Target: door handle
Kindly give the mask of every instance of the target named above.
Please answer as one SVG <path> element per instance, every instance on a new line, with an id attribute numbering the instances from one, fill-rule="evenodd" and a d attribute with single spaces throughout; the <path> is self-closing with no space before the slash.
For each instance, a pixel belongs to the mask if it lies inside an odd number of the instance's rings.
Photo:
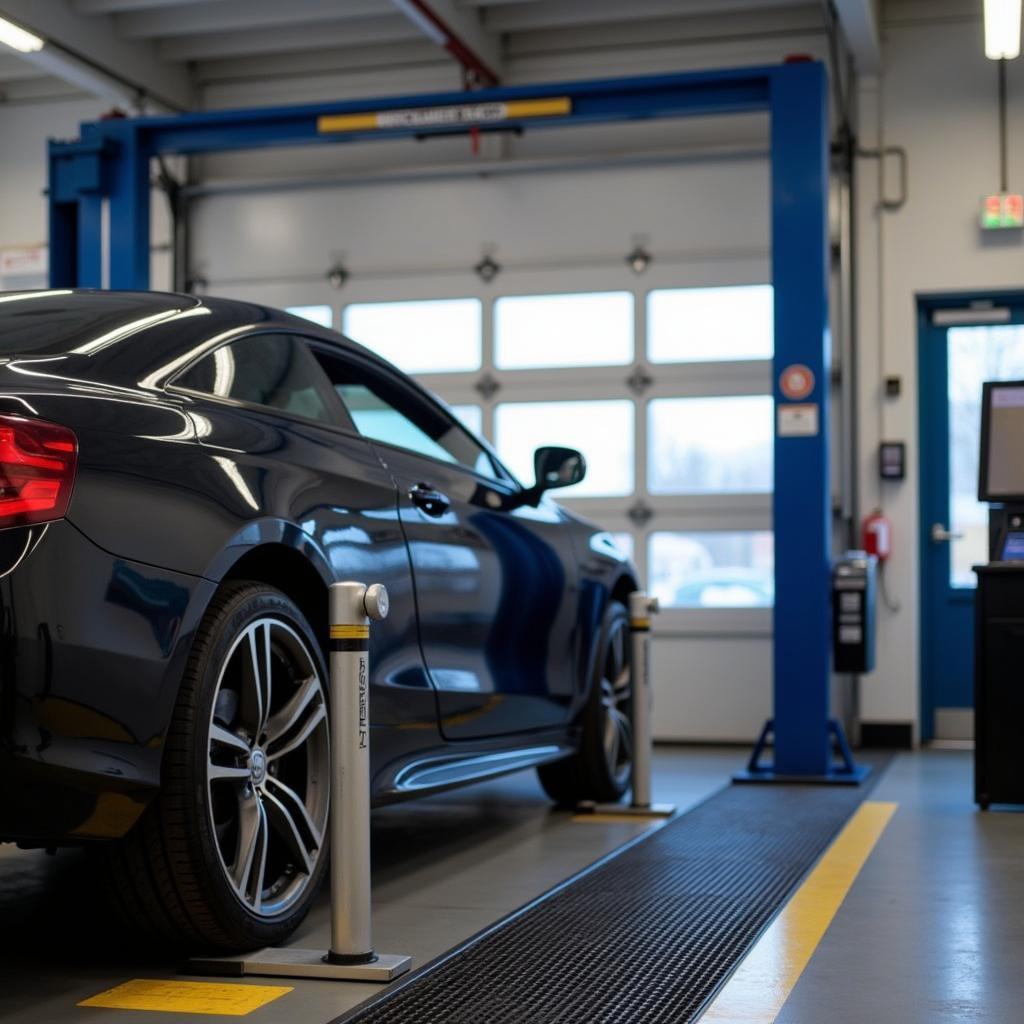
<path id="1" fill-rule="evenodd" d="M 962 532 L 951 532 L 942 523 L 934 523 L 931 529 L 930 536 L 933 543 L 942 543 L 962 539 L 964 535 Z"/>
<path id="2" fill-rule="evenodd" d="M 417 483 L 410 488 L 409 497 L 415 506 L 431 517 L 439 517 L 443 515 L 449 510 L 451 503 L 448 497 L 428 484 L 424 483 Z"/>

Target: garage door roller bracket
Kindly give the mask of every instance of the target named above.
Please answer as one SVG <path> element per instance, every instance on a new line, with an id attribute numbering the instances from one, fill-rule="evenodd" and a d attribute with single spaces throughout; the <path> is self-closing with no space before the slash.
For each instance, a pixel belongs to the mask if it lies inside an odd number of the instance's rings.
<path id="1" fill-rule="evenodd" d="M 332 777 L 330 800 L 331 937 L 329 951 L 285 947 L 264 949 L 244 955 L 190 960 L 187 970 L 195 973 L 319 978 L 331 980 L 388 982 L 409 970 L 410 956 L 378 953 L 373 948 L 371 918 L 369 709 L 369 670 L 368 655 L 370 620 L 383 620 L 388 613 L 388 595 L 383 585 L 342 582 L 330 586 L 330 718 Z"/>

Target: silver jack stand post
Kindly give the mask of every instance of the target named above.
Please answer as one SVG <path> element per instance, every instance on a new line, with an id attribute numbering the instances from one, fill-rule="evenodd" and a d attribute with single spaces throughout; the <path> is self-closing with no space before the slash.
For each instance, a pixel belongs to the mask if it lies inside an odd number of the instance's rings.
<path id="1" fill-rule="evenodd" d="M 583 802 L 576 809 L 582 813 L 598 813 L 637 817 L 668 817 L 675 813 L 676 805 L 652 803 L 651 794 L 652 752 L 653 744 L 651 726 L 652 691 L 650 683 L 650 640 L 651 616 L 659 611 L 658 600 L 641 591 L 630 593 L 629 602 L 631 649 L 633 756 L 632 799 L 629 805 L 605 803 Z"/>
<path id="2" fill-rule="evenodd" d="M 410 969 L 410 956 L 378 953 L 373 949 L 371 919 L 369 708 L 369 620 L 384 620 L 388 611 L 388 595 L 383 585 L 342 582 L 330 586 L 330 692 L 332 783 L 330 797 L 331 943 L 328 951 L 295 948 L 270 948 L 237 956 L 191 960 L 190 965 L 205 974 L 257 975 L 355 981 L 389 982 Z"/>

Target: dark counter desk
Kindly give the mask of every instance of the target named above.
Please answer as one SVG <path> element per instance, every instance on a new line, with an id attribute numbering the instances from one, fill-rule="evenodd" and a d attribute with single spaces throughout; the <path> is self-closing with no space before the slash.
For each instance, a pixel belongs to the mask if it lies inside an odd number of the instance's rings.
<path id="1" fill-rule="evenodd" d="M 975 606 L 975 667 L 974 690 L 975 722 L 975 800 L 983 810 L 993 803 L 1024 804 L 1024 562 L 995 562 L 975 567 L 978 583 Z"/>

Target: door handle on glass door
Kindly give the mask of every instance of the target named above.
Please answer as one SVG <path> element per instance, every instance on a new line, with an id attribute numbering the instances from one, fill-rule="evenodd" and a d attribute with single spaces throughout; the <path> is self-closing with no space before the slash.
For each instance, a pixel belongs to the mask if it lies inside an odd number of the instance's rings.
<path id="1" fill-rule="evenodd" d="M 440 517 L 450 509 L 450 501 L 448 497 L 435 489 L 431 485 L 423 483 L 417 483 L 410 488 L 409 495 L 411 501 L 426 514 L 432 517 Z"/>
<path id="2" fill-rule="evenodd" d="M 933 543 L 939 543 L 962 539 L 964 535 L 962 532 L 951 532 L 942 523 L 936 523 L 932 525 L 930 536 Z"/>

